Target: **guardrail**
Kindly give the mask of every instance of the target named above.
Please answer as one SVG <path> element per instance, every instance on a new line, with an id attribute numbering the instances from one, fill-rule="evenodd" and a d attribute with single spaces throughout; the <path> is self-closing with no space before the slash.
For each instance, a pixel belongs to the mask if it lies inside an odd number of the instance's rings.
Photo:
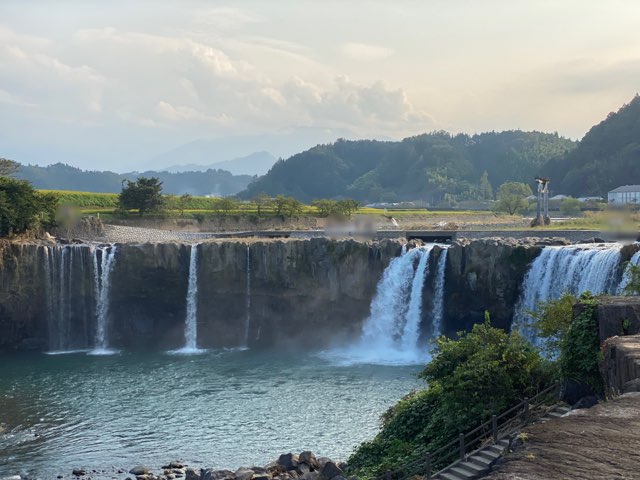
<path id="1" fill-rule="evenodd" d="M 428 453 L 418 460 L 409 463 L 394 471 L 389 471 L 373 480 L 403 480 L 416 475 L 422 475 L 426 480 L 430 480 L 443 470 L 439 470 L 434 474 L 433 469 L 446 463 L 446 470 L 453 462 L 464 461 L 467 455 L 472 453 L 484 444 L 483 442 L 497 442 L 502 438 L 511 434 L 538 417 L 538 409 L 544 405 L 557 403 L 558 394 L 560 383 L 555 383 L 531 398 L 526 398 L 515 406 L 498 415 L 493 415 L 492 418 L 469 432 L 460 434 L 450 442 L 436 450 Z"/>

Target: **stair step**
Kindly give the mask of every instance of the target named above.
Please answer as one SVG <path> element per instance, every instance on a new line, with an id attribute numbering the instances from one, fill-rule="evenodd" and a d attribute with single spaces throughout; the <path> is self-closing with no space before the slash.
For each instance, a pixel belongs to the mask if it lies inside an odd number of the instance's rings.
<path id="1" fill-rule="evenodd" d="M 483 465 L 481 466 L 471 461 L 467 461 L 459 464 L 457 466 L 462 469 L 466 470 L 475 475 L 479 475 L 485 473 L 489 470 L 488 466 Z"/>
<path id="2" fill-rule="evenodd" d="M 465 470 L 459 466 L 457 466 L 450 469 L 449 472 L 458 475 L 460 478 L 470 480 L 475 478 L 476 474 L 472 472 Z"/>
<path id="3" fill-rule="evenodd" d="M 547 414 L 550 418 L 562 418 L 564 414 L 560 412 L 554 411 L 552 411 Z"/>
<path id="4" fill-rule="evenodd" d="M 443 473 L 439 474 L 437 478 L 439 479 L 450 480 L 467 480 L 466 477 L 461 477 L 455 474 L 456 473 L 446 472 L 448 473 Z"/>
<path id="5" fill-rule="evenodd" d="M 471 457 L 470 457 L 469 461 L 474 463 L 482 467 L 489 468 L 490 466 L 498 457 L 494 458 L 487 458 L 487 457 L 477 454 Z"/>
<path id="6" fill-rule="evenodd" d="M 478 452 L 473 456 L 476 457 L 480 457 L 485 459 L 491 462 L 500 457 L 501 455 L 493 451 L 488 451 L 484 450 L 479 452 Z"/>
<path id="7" fill-rule="evenodd" d="M 486 452 L 494 453 L 498 456 L 502 455 L 506 447 L 502 445 L 490 445 L 481 451 Z"/>

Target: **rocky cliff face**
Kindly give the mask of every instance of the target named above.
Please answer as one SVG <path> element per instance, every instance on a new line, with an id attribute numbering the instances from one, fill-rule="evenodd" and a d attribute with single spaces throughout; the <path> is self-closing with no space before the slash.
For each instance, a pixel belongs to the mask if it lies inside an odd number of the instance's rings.
<path id="1" fill-rule="evenodd" d="M 347 240 L 312 239 L 308 240 L 235 242 L 225 241 L 199 244 L 197 269 L 197 309 L 198 345 L 205 348 L 248 346 L 253 347 L 308 348 L 325 346 L 335 339 L 347 340 L 359 334 L 380 276 L 392 258 L 400 254 L 400 241 L 386 241 L 370 243 Z M 96 278 L 102 271 L 102 249 L 85 245 L 76 246 L 26 245 L 3 243 L 0 252 L 0 351 L 31 348 L 40 350 L 90 348 L 94 345 L 97 302 Z M 118 245 L 110 283 L 108 321 L 109 345 L 114 348 L 178 348 L 184 344 L 184 328 L 189 271 L 190 245 L 171 243 Z"/>
<path id="2" fill-rule="evenodd" d="M 542 247 L 531 243 L 518 242 L 512 239 L 484 239 L 482 240 L 457 242 L 449 248 L 446 273 L 445 305 L 443 333 L 452 335 L 461 330 L 469 329 L 472 325 L 483 321 L 485 310 L 490 312 L 493 325 L 506 329 L 510 328 L 515 306 L 519 297 L 523 280 L 529 265 L 540 252 Z"/>

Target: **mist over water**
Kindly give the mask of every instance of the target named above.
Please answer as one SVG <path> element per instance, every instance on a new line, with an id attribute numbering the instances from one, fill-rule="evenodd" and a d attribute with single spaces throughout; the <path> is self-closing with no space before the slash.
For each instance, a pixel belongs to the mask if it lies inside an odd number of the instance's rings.
<path id="1" fill-rule="evenodd" d="M 338 459 L 346 459 L 357 444 L 374 436 L 378 429 L 380 413 L 417 385 L 417 367 L 341 366 L 310 356 L 234 350 L 208 352 L 194 356 L 122 353 L 118 355 L 94 357 L 84 355 L 7 355 L 0 357 L 0 409 L 7 414 L 9 435 L 0 435 L 0 475 L 30 474 L 52 479 L 59 474 L 70 475 L 72 468 L 81 467 L 102 470 L 116 466 L 128 469 L 140 463 L 156 468 L 171 460 L 180 459 L 191 465 L 233 469 L 240 466 L 263 465 L 284 452 L 309 450 Z"/>

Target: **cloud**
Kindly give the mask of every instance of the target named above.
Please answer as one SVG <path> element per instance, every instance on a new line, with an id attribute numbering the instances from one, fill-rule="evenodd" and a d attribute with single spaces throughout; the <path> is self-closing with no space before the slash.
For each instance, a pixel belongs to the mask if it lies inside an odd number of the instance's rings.
<path id="1" fill-rule="evenodd" d="M 341 48 L 343 54 L 353 60 L 365 62 L 370 62 L 390 57 L 394 53 L 392 49 L 386 47 L 361 43 L 344 43 Z"/>

